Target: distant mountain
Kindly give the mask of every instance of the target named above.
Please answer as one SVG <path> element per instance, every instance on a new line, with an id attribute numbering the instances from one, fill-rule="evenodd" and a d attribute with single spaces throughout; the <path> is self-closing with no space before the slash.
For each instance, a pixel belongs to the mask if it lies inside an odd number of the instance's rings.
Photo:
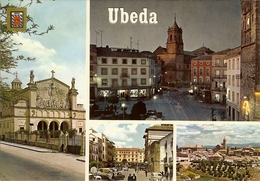
<path id="1" fill-rule="evenodd" d="M 245 143 L 241 144 L 229 143 L 231 144 L 227 144 L 228 149 L 229 148 L 233 146 L 238 148 L 242 148 L 250 146 L 249 145 L 253 147 L 260 147 L 260 143 Z M 202 147 L 213 149 L 211 148 L 215 148 L 216 144 L 215 146 L 209 145 L 208 146 L 204 146 Z"/>

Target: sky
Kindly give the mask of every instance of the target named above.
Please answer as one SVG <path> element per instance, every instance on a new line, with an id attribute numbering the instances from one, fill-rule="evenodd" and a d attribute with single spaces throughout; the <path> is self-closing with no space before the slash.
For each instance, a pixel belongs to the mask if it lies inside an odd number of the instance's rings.
<path id="1" fill-rule="evenodd" d="M 19 47 L 19 54 L 36 58 L 34 62 L 21 61 L 16 69 L 12 69 L 11 72 L 18 72 L 18 78 L 23 82 L 22 86 L 24 89 L 29 81 L 30 70 L 34 70 L 35 81 L 51 78 L 51 71 L 55 70 L 55 77 L 71 87 L 71 81 L 74 76 L 75 80 L 75 88 L 78 89 L 78 97 L 77 104 L 83 104 L 86 108 L 86 94 L 87 90 L 86 79 L 86 22 L 86 0 L 56 0 L 58 1 L 50 0 L 45 0 L 40 4 L 33 3 L 30 7 L 27 7 L 27 14 L 33 17 L 35 23 L 39 25 L 39 32 L 46 30 L 48 26 L 52 25 L 56 28 L 43 36 L 31 36 L 20 33 L 12 38 L 16 42 L 21 42 L 23 45 Z M 7 74 L 1 71 L 1 76 L 9 79 L 4 79 L 11 87 L 11 83 L 15 77 L 15 75 Z M 3 6 L 8 2 L 12 4 L 17 5 L 19 1 L 15 0 L 2 0 L 1 2 Z M 24 0 L 23 5 L 27 4 L 30 0 Z"/>
<path id="2" fill-rule="evenodd" d="M 228 144 L 232 143 L 236 144 L 251 143 L 259 143 L 260 133 L 260 127 L 259 123 L 249 123 L 245 124 L 229 123 L 221 123 L 219 124 L 191 124 L 187 125 L 179 124 L 177 127 L 177 144 L 180 148 L 180 146 L 193 146 L 197 145 L 208 146 L 214 146 L 222 142 L 225 137 Z"/>
<path id="3" fill-rule="evenodd" d="M 167 35 L 168 28 L 173 25 L 175 16 L 179 27 L 181 27 L 183 32 L 184 50 L 188 51 L 192 51 L 203 46 L 207 47 L 215 51 L 220 51 L 229 48 L 234 48 L 240 45 L 240 35 L 241 31 L 240 25 L 241 9 L 239 0 L 154 0 L 96 0 L 94 1 L 90 1 L 90 43 L 99 46 L 103 46 L 129 48 L 139 48 L 140 51 L 149 51 L 153 52 L 158 46 L 166 47 Z M 124 12 L 128 12 L 130 18 L 131 12 L 136 12 L 138 16 L 142 12 L 146 12 L 142 8 L 147 8 L 147 19 L 149 19 L 153 11 L 157 16 L 158 24 L 142 24 L 139 20 L 135 23 L 131 23 L 130 20 L 126 23 L 121 23 L 121 13 L 119 9 L 118 14 L 118 21 L 115 23 L 110 23 L 108 8 L 124 8 Z M 116 14 L 114 10 L 113 12 L 114 16 Z M 132 37 L 132 41 L 130 41 L 130 37 Z"/>
<path id="4" fill-rule="evenodd" d="M 114 142 L 116 147 L 121 148 L 140 148 L 140 149 L 144 148 L 144 144 L 145 142 L 143 137 L 145 134 L 145 129 L 155 124 L 149 124 L 131 123 L 127 123 L 121 124 L 116 121 L 114 122 L 104 122 L 98 121 L 100 122 L 94 121 L 96 122 L 90 122 L 89 124 L 89 128 L 93 128 L 95 130 L 100 133 L 103 133 L 109 140 Z"/>

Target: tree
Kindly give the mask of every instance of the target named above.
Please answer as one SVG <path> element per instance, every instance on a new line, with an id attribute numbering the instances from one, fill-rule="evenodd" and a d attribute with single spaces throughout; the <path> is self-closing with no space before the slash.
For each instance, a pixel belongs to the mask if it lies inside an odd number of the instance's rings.
<path id="1" fill-rule="evenodd" d="M 107 100 L 107 102 L 114 104 L 117 104 L 119 102 L 119 98 L 117 96 L 113 95 L 111 95 Z"/>
<path id="2" fill-rule="evenodd" d="M 141 114 L 145 115 L 147 111 L 145 103 L 143 101 L 139 101 L 135 104 L 134 104 L 131 111 L 132 119 L 141 119 L 141 115 L 140 117 Z"/>
<path id="3" fill-rule="evenodd" d="M 29 36 L 36 35 L 41 36 L 48 33 L 49 31 L 54 30 L 54 26 L 50 25 L 46 30 L 42 32 L 38 32 L 39 25 L 34 22 L 33 18 L 29 15 L 27 15 L 26 20 L 27 24 L 27 28 L 24 32 L 19 32 L 9 31 L 7 27 L 7 9 L 10 8 L 15 8 L 24 7 L 28 8 L 32 6 L 33 2 L 38 4 L 42 2 L 39 0 L 31 0 L 26 4 L 23 0 L 19 0 L 19 5 L 15 5 L 8 3 L 4 5 L 3 6 L 0 2 L 0 32 L 1 30 L 0 39 L 0 53 L 1 51 L 0 71 L 2 71 L 13 74 L 10 70 L 17 67 L 19 61 L 23 60 L 28 61 L 33 61 L 36 59 L 32 57 L 26 57 L 23 55 L 19 55 L 15 56 L 13 52 L 19 52 L 19 46 L 22 46 L 22 42 L 18 43 L 17 43 L 13 41 L 13 37 L 14 35 L 18 35 L 21 33 L 31 35 Z M 8 101 L 13 98 L 13 93 L 11 93 L 8 85 L 2 82 L 1 78 L 0 80 L 0 100 L 1 102 Z"/>

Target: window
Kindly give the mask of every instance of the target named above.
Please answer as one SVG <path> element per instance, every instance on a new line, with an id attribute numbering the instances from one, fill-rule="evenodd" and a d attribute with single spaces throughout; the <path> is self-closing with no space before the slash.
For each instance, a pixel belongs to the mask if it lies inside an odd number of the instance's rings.
<path id="1" fill-rule="evenodd" d="M 137 86 L 137 79 L 132 79 L 131 82 L 132 86 Z"/>
<path id="2" fill-rule="evenodd" d="M 197 84 L 195 83 L 197 83 L 197 78 L 193 78 L 193 83 Z"/>
<path id="3" fill-rule="evenodd" d="M 210 69 L 208 68 L 206 68 L 206 75 L 209 76 L 210 74 Z"/>
<path id="4" fill-rule="evenodd" d="M 118 87 L 118 79 L 112 79 L 112 87 Z"/>
<path id="5" fill-rule="evenodd" d="M 202 84 L 203 84 L 203 77 L 200 77 L 199 79 L 199 83 Z"/>
<path id="6" fill-rule="evenodd" d="M 107 64 L 107 59 L 106 58 L 102 58 L 102 64 Z"/>
<path id="7" fill-rule="evenodd" d="M 203 70 L 204 69 L 200 68 L 200 75 L 203 75 Z"/>
<path id="8" fill-rule="evenodd" d="M 206 77 L 206 84 L 208 84 L 209 86 L 210 82 L 210 78 L 208 77 Z"/>
<path id="9" fill-rule="evenodd" d="M 141 63 L 142 65 L 146 64 L 146 59 L 141 59 Z"/>
<path id="10" fill-rule="evenodd" d="M 122 68 L 122 76 L 127 76 L 128 70 L 127 68 Z"/>
<path id="11" fill-rule="evenodd" d="M 146 79 L 142 78 L 141 81 L 141 85 L 146 85 Z"/>
<path id="12" fill-rule="evenodd" d="M 233 59 L 232 62 L 232 70 L 235 70 L 235 59 Z"/>
<path id="13" fill-rule="evenodd" d="M 151 69 L 151 75 L 154 75 L 154 69 Z"/>
<path id="14" fill-rule="evenodd" d="M 215 61 L 215 66 L 220 66 L 220 61 L 221 60 L 217 59 Z"/>
<path id="15" fill-rule="evenodd" d="M 101 75 L 107 75 L 108 73 L 108 72 L 107 68 L 101 68 Z"/>
<path id="16" fill-rule="evenodd" d="M 146 69 L 145 68 L 141 68 L 141 75 L 146 75 Z"/>
<path id="17" fill-rule="evenodd" d="M 137 64 L 137 60 L 136 59 L 132 59 L 132 64 Z"/>
<path id="18" fill-rule="evenodd" d="M 79 129 L 79 133 L 83 133 L 81 132 L 83 131 L 81 127 Z"/>
<path id="19" fill-rule="evenodd" d="M 228 60 L 224 59 L 224 66 L 227 66 L 227 61 Z"/>
<path id="20" fill-rule="evenodd" d="M 118 75 L 118 68 L 112 68 L 112 75 Z"/>
<path id="21" fill-rule="evenodd" d="M 117 64 L 117 59 L 112 59 L 112 64 Z"/>
<path id="22" fill-rule="evenodd" d="M 90 71 L 93 71 L 94 70 L 94 66 L 92 65 L 90 65 Z"/>
<path id="23" fill-rule="evenodd" d="M 215 77 L 220 77 L 220 71 L 219 70 L 215 70 Z"/>
<path id="24" fill-rule="evenodd" d="M 122 86 L 127 86 L 128 84 L 127 83 L 127 79 L 122 79 Z"/>
<path id="25" fill-rule="evenodd" d="M 233 90 L 232 92 L 232 102 L 234 102 L 235 96 L 235 94 Z"/>
<path id="26" fill-rule="evenodd" d="M 102 86 L 106 86 L 108 83 L 107 79 L 103 79 L 101 80 Z"/>
<path id="27" fill-rule="evenodd" d="M 122 62 L 122 64 L 127 64 L 127 59 L 123 59 Z"/>
<path id="28" fill-rule="evenodd" d="M 133 75 L 137 75 L 137 68 L 132 68 L 131 71 L 132 76 Z"/>
<path id="29" fill-rule="evenodd" d="M 195 67 L 193 70 L 193 74 L 196 75 L 197 73 L 197 69 Z"/>
<path id="30" fill-rule="evenodd" d="M 232 75 L 232 86 L 235 86 L 235 77 L 236 76 Z"/>
<path id="31" fill-rule="evenodd" d="M 198 63 L 201 65 L 203 65 L 203 62 L 201 61 Z"/>

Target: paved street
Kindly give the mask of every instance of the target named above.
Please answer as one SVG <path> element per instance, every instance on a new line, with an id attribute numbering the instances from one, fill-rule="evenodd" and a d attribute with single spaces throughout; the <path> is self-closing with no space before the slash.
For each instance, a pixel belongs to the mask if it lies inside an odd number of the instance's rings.
<path id="1" fill-rule="evenodd" d="M 144 102 L 146 105 L 147 110 L 152 110 L 156 109 L 157 112 L 163 112 L 163 120 L 174 120 L 207 121 L 212 121 L 211 114 L 211 109 L 212 107 L 216 109 L 215 113 L 216 115 L 217 121 L 223 120 L 222 116 L 225 112 L 226 109 L 224 105 L 218 104 L 211 104 L 205 103 L 197 99 L 196 100 L 194 95 L 189 95 L 186 89 L 179 89 L 179 92 L 166 91 L 161 95 L 157 95 L 149 100 L 145 100 Z M 130 114 L 132 107 L 137 101 L 129 101 L 123 100 L 117 104 L 118 112 L 121 113 L 120 106 L 123 102 L 126 105 L 127 109 L 126 113 Z M 101 102 L 96 102 L 102 110 L 108 103 Z M 98 119 L 97 117 L 92 119 Z"/>
<path id="2" fill-rule="evenodd" d="M 26 147 L 19 147 L 19 145 L 6 144 L 2 140 L 0 143 L 0 180 L 3 181 L 22 180 L 20 181 L 40 180 L 71 181 L 69 180 L 81 181 L 85 181 L 85 163 L 82 161 L 77 161 L 80 156 L 76 155 L 61 153 L 46 149 L 42 148 Z"/>

